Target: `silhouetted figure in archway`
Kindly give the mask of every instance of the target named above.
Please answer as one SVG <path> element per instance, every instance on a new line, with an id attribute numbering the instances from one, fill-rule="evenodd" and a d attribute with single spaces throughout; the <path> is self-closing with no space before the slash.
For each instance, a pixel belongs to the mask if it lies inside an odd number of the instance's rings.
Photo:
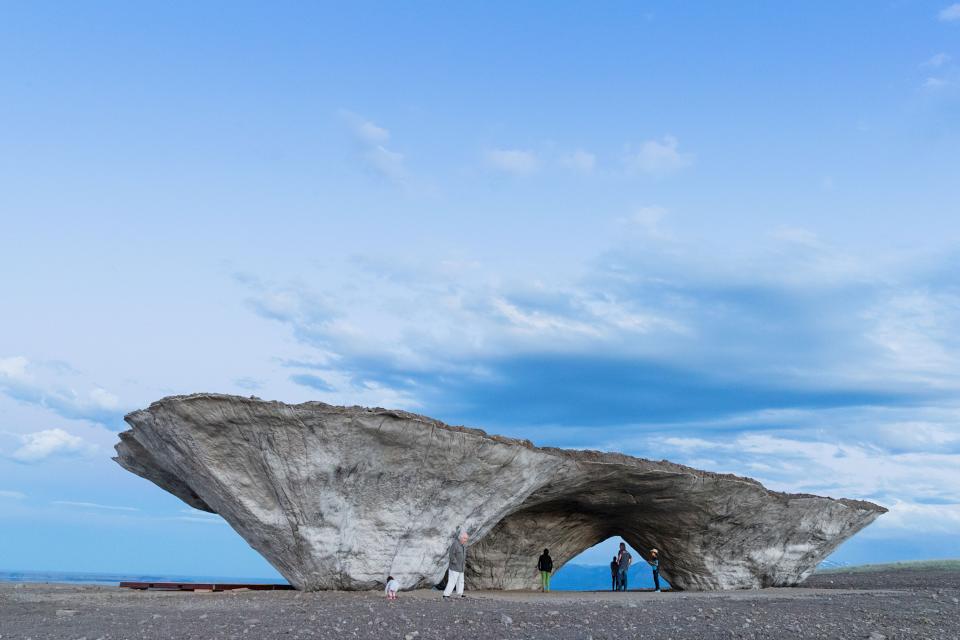
<path id="1" fill-rule="evenodd" d="M 543 554 L 539 557 L 537 566 L 540 573 L 542 591 L 547 593 L 550 589 L 550 579 L 553 568 L 553 562 L 548 549 L 544 549 Z"/>
<path id="2" fill-rule="evenodd" d="M 615 591 L 617 590 L 618 582 L 618 569 L 617 556 L 613 556 L 613 558 L 610 564 L 612 585 L 612 590 Z"/>

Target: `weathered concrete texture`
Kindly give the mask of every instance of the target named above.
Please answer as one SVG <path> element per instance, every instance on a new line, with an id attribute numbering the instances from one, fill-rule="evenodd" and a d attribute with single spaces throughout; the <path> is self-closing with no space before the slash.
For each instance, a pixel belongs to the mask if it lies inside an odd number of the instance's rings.
<path id="1" fill-rule="evenodd" d="M 630 459 L 622 462 L 580 462 L 528 497 L 519 509 L 504 519 L 474 548 L 468 573 L 486 588 L 518 589 L 531 587 L 530 568 L 543 548 L 549 548 L 558 566 L 564 564 L 586 548 L 617 535 L 645 554 L 651 547 L 660 549 L 661 573 L 676 587 L 686 589 L 727 589 L 797 585 L 839 544 L 885 511 L 870 503 L 770 492 L 753 480 L 709 473 L 669 464 Z"/>
<path id="2" fill-rule="evenodd" d="M 201 394 L 166 398 L 125 417 L 132 429 L 121 434 L 115 461 L 197 508 L 218 513 L 292 583 L 301 589 L 366 589 L 379 587 L 390 573 L 406 588 L 431 585 L 444 575 L 446 549 L 461 524 L 472 533 L 466 582 L 473 588 L 529 589 L 537 586 L 536 557 L 548 546 L 558 568 L 585 549 L 609 537 L 622 536 L 636 549 L 660 548 L 663 575 L 678 589 L 723 589 L 791 585 L 805 578 L 838 544 L 874 520 L 886 509 L 867 502 L 770 492 L 753 480 L 616 454 L 534 447 L 530 442 L 494 436 L 401 411 L 332 406 L 315 402 L 293 405 L 223 395 Z"/>

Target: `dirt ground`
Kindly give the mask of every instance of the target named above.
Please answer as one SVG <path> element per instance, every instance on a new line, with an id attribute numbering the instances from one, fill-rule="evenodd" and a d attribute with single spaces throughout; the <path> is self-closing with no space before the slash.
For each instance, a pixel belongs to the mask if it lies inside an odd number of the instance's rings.
<path id="1" fill-rule="evenodd" d="M 894 571 L 881 573 L 822 574 L 812 577 L 803 588 L 698 593 L 604 592 L 556 592 L 547 594 L 511 592 L 468 592 L 468 598 L 443 601 L 435 590 L 401 593 L 399 601 L 389 602 L 378 593 L 325 592 L 305 593 L 287 591 L 206 593 L 138 592 L 98 586 L 0 583 L 0 639 L 47 639 L 94 640 L 141 639 L 370 638 L 401 638 L 408 640 L 463 638 L 490 639 L 531 638 L 572 639 L 713 639 L 806 638 L 857 639 L 930 638 L 955 640 L 960 637 L 960 572 L 926 571 Z"/>

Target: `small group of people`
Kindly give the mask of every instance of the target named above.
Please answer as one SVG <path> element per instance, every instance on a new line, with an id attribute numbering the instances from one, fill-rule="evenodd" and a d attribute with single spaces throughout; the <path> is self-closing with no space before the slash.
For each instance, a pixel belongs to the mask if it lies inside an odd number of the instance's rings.
<path id="1" fill-rule="evenodd" d="M 464 598 L 464 577 L 466 561 L 466 547 L 469 537 L 467 531 L 461 529 L 457 537 L 448 549 L 448 568 L 446 585 L 443 591 L 442 599 L 449 600 L 455 591 L 460 598 Z M 610 564 L 612 580 L 612 591 L 626 591 L 628 587 L 628 572 L 633 560 L 623 541 L 619 546 L 619 551 Z M 553 562 L 548 549 L 544 549 L 542 555 L 538 557 L 537 567 L 540 577 L 541 589 L 544 593 L 550 591 L 550 580 L 553 570 Z M 650 550 L 650 558 L 645 560 L 652 567 L 655 591 L 660 593 L 659 570 L 659 552 L 655 548 Z M 392 576 L 388 576 L 385 585 L 385 592 L 388 599 L 395 600 L 400 587 L 398 583 Z"/>
<path id="2" fill-rule="evenodd" d="M 627 591 L 628 587 L 628 572 L 632 562 L 632 556 L 626 548 L 626 543 L 620 542 L 618 555 L 614 556 L 610 564 L 612 584 L 612 591 Z M 659 572 L 659 551 L 655 548 L 650 550 L 650 559 L 645 560 L 652 568 L 655 591 L 660 593 Z"/>

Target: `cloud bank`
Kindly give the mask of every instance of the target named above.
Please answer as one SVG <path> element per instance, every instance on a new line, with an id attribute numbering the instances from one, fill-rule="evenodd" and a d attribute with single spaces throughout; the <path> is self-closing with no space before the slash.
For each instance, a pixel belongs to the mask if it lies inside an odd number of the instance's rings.
<path id="1" fill-rule="evenodd" d="M 468 279 L 430 263 L 392 265 L 397 277 L 384 277 L 383 267 L 357 263 L 348 289 L 259 282 L 245 284 L 251 310 L 288 330 L 304 348 L 304 359 L 287 363 L 292 381 L 331 401 L 363 395 L 455 422 L 464 422 L 559 445 L 618 450 L 645 457 L 664 457 L 703 468 L 753 476 L 775 489 L 876 500 L 892 510 L 875 535 L 903 535 L 914 530 L 960 533 L 960 404 L 955 399 L 960 387 L 960 337 L 960 282 L 950 268 L 955 256 L 860 255 L 839 249 L 803 228 L 773 228 L 761 248 L 717 262 L 717 248 L 677 238 L 664 209 L 649 207 L 623 219 L 632 237 L 591 260 L 579 280 L 550 282 L 505 274 Z"/>

